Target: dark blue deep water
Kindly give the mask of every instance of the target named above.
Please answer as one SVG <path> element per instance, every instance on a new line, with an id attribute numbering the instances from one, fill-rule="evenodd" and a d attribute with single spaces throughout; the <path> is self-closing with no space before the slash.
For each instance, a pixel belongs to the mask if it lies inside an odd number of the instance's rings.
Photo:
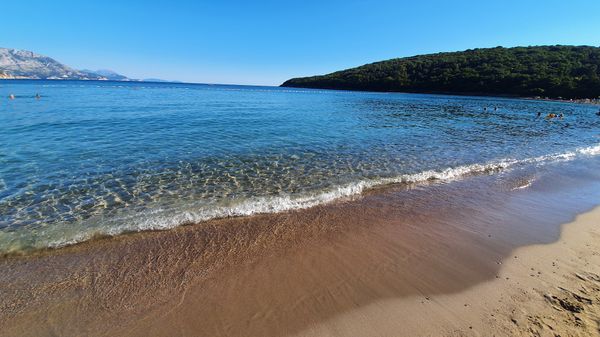
<path id="1" fill-rule="evenodd" d="M 360 192 L 367 188 L 383 184 L 455 179 L 474 173 L 494 172 L 520 165 L 538 165 L 600 154 L 600 117 L 596 116 L 597 106 L 566 103 L 497 98 L 410 94 L 363 93 L 262 87 L 147 83 L 56 81 L 8 81 L 0 81 L 0 252 L 31 248 L 54 247 L 85 240 L 96 234 L 116 234 L 127 231 L 167 228 L 217 217 L 243 215 L 308 207 Z M 548 113 L 564 114 L 564 118 L 544 119 Z"/>

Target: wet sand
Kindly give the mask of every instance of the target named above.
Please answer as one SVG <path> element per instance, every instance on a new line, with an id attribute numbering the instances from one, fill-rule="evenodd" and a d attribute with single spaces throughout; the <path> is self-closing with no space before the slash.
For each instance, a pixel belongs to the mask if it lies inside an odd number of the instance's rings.
<path id="1" fill-rule="evenodd" d="M 0 336 L 334 336 L 428 336 L 551 335 L 586 336 L 598 334 L 600 290 L 600 210 L 596 209 L 571 223 L 574 216 L 600 203 L 600 187 L 593 164 L 583 173 L 578 169 L 577 179 L 568 168 L 553 172 L 526 170 L 505 174 L 473 177 L 450 183 L 396 187 L 371 192 L 359 198 L 292 212 L 212 221 L 162 232 L 148 232 L 97 240 L 62 249 L 1 258 L 0 267 Z"/>
<path id="2" fill-rule="evenodd" d="M 600 207 L 579 216 L 575 221 L 566 225 L 559 241 L 548 245 L 527 246 L 513 251 L 514 256 L 505 258 L 495 278 L 460 292 L 451 294 L 440 294 L 426 297 L 415 295 L 404 298 L 380 300 L 365 307 L 358 308 L 321 323 L 316 324 L 297 334 L 297 336 L 500 336 L 599 336 L 600 300 Z"/>

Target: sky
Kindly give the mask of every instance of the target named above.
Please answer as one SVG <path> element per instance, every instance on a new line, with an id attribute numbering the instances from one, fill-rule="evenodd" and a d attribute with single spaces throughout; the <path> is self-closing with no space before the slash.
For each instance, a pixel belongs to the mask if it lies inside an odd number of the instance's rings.
<path id="1" fill-rule="evenodd" d="M 132 78 L 155 78 L 203 83 L 278 85 L 289 78 L 327 73 L 386 59 L 446 51 L 456 51 L 482 47 L 560 44 L 600 46 L 600 0 L 494 1 L 431 1 L 423 0 L 401 1 L 300 1 L 226 1 L 151 1 L 33 1 L 3 1 L 0 25 L 0 47 L 23 49 L 49 56 L 76 69 L 110 69 Z"/>

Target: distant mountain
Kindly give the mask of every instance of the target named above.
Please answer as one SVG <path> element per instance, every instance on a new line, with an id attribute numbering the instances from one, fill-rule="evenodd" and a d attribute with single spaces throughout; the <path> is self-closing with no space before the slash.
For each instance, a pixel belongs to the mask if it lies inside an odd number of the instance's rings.
<path id="1" fill-rule="evenodd" d="M 129 81 L 132 80 L 123 75 L 117 73 L 111 70 L 104 69 L 95 71 L 89 70 L 85 69 L 87 70 L 82 70 L 82 72 L 99 75 L 107 79 L 107 80 L 116 81 Z"/>
<path id="2" fill-rule="evenodd" d="M 155 78 L 147 78 L 140 81 L 146 82 L 150 82 L 165 83 L 184 83 L 180 81 L 175 81 L 159 79 Z"/>
<path id="3" fill-rule="evenodd" d="M 127 77 L 108 70 L 91 71 L 87 70 L 76 70 L 60 63 L 52 58 L 29 51 L 4 48 L 0 48 L 0 78 L 9 79 L 54 79 L 77 80 L 106 80 L 129 81 Z"/>
<path id="4" fill-rule="evenodd" d="M 528 96 L 541 96 L 555 98 L 598 98 L 600 94 L 600 48 L 588 46 L 535 46 L 537 47 L 493 48 L 475 49 L 459 52 L 448 52 L 393 59 L 365 65 L 324 75 L 291 79 L 283 83 L 283 87 L 294 87 L 349 90 L 399 92 L 468 94 Z"/>

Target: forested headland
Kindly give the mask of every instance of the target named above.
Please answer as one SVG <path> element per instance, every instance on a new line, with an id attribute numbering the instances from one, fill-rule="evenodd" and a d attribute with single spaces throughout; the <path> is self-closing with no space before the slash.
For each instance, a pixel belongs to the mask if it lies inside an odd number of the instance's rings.
<path id="1" fill-rule="evenodd" d="M 369 64 L 324 75 L 290 79 L 281 85 L 285 87 L 295 87 L 348 90 L 398 92 L 439 93 L 499 95 L 529 97 L 570 98 L 600 98 L 600 48 L 589 46 L 533 46 L 535 47 L 491 48 L 473 49 L 460 52 L 448 52 L 393 59 Z"/>

